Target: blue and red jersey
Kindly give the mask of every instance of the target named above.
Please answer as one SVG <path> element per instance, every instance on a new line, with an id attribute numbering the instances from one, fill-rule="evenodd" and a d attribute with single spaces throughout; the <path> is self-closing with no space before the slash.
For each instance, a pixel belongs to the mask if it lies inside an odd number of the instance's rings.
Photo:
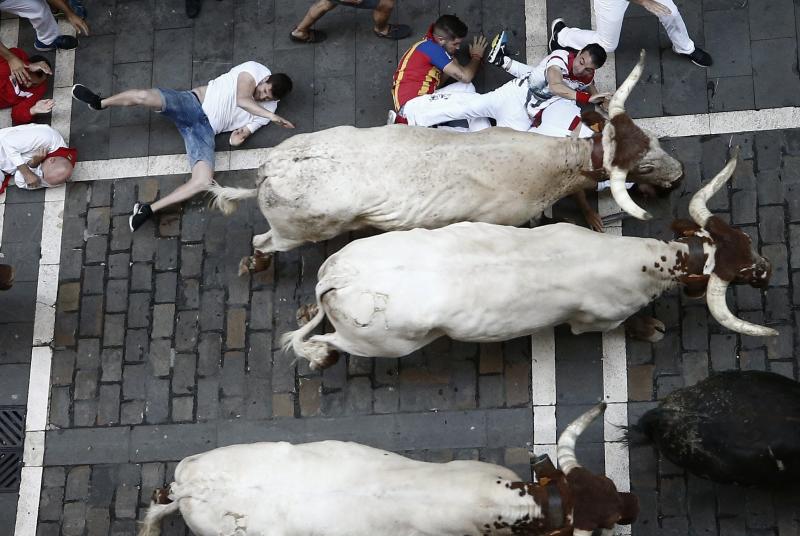
<path id="1" fill-rule="evenodd" d="M 424 39 L 411 46 L 402 57 L 394 74 L 392 94 L 396 112 L 408 101 L 418 96 L 433 93 L 439 85 L 444 67 L 451 62 L 452 58 L 441 45 L 435 42 L 432 32 L 434 26 L 431 26 Z"/>

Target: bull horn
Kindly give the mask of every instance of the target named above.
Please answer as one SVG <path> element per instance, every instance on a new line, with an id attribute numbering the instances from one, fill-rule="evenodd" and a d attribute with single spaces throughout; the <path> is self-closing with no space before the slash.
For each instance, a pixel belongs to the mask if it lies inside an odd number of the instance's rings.
<path id="1" fill-rule="evenodd" d="M 739 154 L 739 148 L 737 145 L 734 149 L 731 157 L 723 169 L 710 181 L 698 191 L 695 193 L 690 202 L 688 210 L 691 217 L 700 227 L 704 227 L 707 221 L 712 215 L 710 211 L 707 207 L 707 202 L 730 178 L 736 166 Z"/>
<path id="2" fill-rule="evenodd" d="M 557 443 L 557 459 L 559 467 L 566 474 L 580 466 L 575 455 L 575 446 L 577 438 L 588 426 L 591 422 L 604 412 L 607 406 L 605 403 L 600 403 L 580 416 L 571 423 L 568 426 L 560 436 Z"/>
<path id="3" fill-rule="evenodd" d="M 636 65 L 623 83 L 618 88 L 614 93 L 610 101 L 608 110 L 610 119 L 625 112 L 624 105 L 633 88 L 640 78 L 644 68 L 644 63 L 646 54 L 643 48 L 640 53 L 640 58 Z"/>
<path id="4" fill-rule="evenodd" d="M 642 220 L 648 220 L 652 218 L 651 214 L 639 206 L 631 197 L 625 185 L 627 175 L 626 171 L 613 166 L 609 175 L 610 181 L 610 187 L 611 193 L 616 203 L 626 212 L 636 218 Z"/>
<path id="5" fill-rule="evenodd" d="M 706 294 L 708 307 L 711 314 L 721 325 L 732 331 L 751 336 L 774 336 L 779 335 L 777 331 L 771 328 L 751 323 L 736 317 L 729 309 L 726 302 L 726 291 L 729 283 L 712 272 L 709 277 Z"/>

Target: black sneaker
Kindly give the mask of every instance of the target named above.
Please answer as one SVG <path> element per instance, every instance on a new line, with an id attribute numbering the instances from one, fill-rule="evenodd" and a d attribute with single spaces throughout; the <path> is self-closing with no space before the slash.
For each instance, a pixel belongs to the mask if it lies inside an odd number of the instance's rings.
<path id="1" fill-rule="evenodd" d="M 46 44 L 36 39 L 34 42 L 34 48 L 39 51 L 50 51 L 58 49 L 65 50 L 71 50 L 77 47 L 79 41 L 74 36 L 66 35 L 59 35 L 51 44 Z"/>
<path id="2" fill-rule="evenodd" d="M 75 84 L 73 87 L 71 92 L 74 99 L 78 100 L 87 104 L 92 110 L 102 110 L 101 101 L 101 97 L 90 90 L 85 86 L 81 84 Z"/>
<path id="3" fill-rule="evenodd" d="M 696 65 L 703 67 L 710 67 L 713 63 L 712 57 L 706 52 L 700 48 L 696 47 L 692 53 L 688 54 L 680 54 L 685 57 L 686 57 Z"/>
<path id="4" fill-rule="evenodd" d="M 131 231 L 135 231 L 153 215 L 152 211 L 149 204 L 139 203 L 137 202 L 133 208 L 133 214 L 129 218 L 129 226 Z"/>
<path id="5" fill-rule="evenodd" d="M 490 63 L 497 66 L 502 67 L 504 64 L 505 57 L 507 56 L 506 47 L 508 40 L 507 32 L 505 30 L 495 36 L 492 42 L 487 60 Z"/>
<path id="6" fill-rule="evenodd" d="M 567 26 L 562 18 L 558 18 L 553 20 L 551 24 L 551 36 L 548 45 L 548 52 L 552 53 L 554 51 L 562 48 L 558 41 L 558 33 Z"/>

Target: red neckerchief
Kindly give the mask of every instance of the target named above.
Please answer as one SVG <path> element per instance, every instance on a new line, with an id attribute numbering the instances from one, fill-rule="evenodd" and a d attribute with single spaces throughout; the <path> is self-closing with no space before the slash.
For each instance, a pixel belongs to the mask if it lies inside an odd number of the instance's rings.
<path id="1" fill-rule="evenodd" d="M 594 75 L 588 75 L 576 76 L 573 71 L 573 65 L 574 61 L 578 54 L 578 52 L 570 51 L 568 53 L 568 57 L 567 68 L 569 73 L 568 77 L 572 79 L 588 85 L 592 83 Z"/>
<path id="2" fill-rule="evenodd" d="M 1 184 L 0 185 L 0 195 L 4 193 L 6 189 L 10 182 L 12 175 L 6 174 Z"/>

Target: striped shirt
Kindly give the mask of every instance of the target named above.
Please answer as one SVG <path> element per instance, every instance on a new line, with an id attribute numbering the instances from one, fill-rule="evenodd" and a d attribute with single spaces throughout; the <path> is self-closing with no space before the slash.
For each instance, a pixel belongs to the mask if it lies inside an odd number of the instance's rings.
<path id="1" fill-rule="evenodd" d="M 411 46 L 402 57 L 394 74 L 392 93 L 395 110 L 399 111 L 406 102 L 418 96 L 433 93 L 439 85 L 444 67 L 451 62 L 452 58 L 443 47 L 434 41 L 430 30 L 425 38 Z"/>

